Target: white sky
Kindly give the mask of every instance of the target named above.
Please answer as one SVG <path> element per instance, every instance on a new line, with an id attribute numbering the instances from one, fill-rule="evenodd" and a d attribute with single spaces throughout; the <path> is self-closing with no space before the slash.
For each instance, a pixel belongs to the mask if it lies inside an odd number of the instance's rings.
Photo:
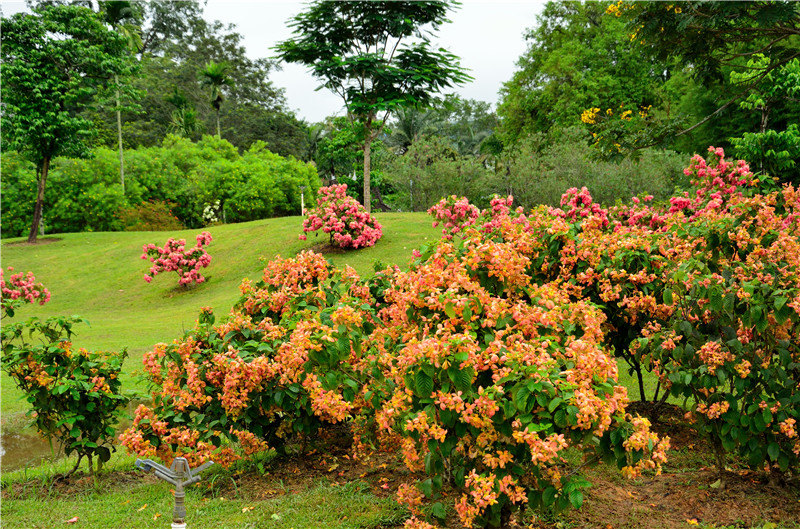
<path id="1" fill-rule="evenodd" d="M 461 65 L 469 69 L 474 81 L 454 90 L 463 97 L 497 104 L 498 93 L 503 83 L 511 78 L 517 60 L 526 48 L 523 32 L 534 25 L 536 16 L 543 8 L 545 0 L 513 1 L 462 0 L 461 8 L 450 14 L 451 23 L 442 27 L 433 43 L 445 48 L 461 58 Z M 289 18 L 303 10 L 306 2 L 282 0 L 209 0 L 204 11 L 205 18 L 235 24 L 238 32 L 244 36 L 243 43 L 250 58 L 272 57 L 271 47 L 292 35 L 286 23 Z M 325 89 L 314 91 L 319 84 L 302 65 L 284 64 L 282 71 L 274 72 L 270 78 L 277 87 L 284 88 L 289 107 L 301 118 L 311 122 L 321 121 L 328 115 L 343 113 L 342 100 Z M 3 15 L 8 16 L 25 8 L 24 1 L 1 0 Z"/>

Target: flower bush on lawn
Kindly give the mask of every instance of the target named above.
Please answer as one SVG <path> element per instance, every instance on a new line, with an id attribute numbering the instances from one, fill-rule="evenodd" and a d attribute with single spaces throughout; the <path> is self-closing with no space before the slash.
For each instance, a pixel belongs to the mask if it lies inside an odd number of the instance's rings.
<path id="1" fill-rule="evenodd" d="M 122 395 L 119 377 L 126 354 L 90 352 L 83 349 L 75 350 L 70 341 L 73 325 L 84 320 L 78 317 L 52 317 L 42 321 L 34 317 L 25 322 L 4 322 L 1 333 L 2 345 L 2 368 L 21 391 L 31 406 L 34 426 L 41 435 L 57 441 L 67 456 L 74 452 L 78 454 L 76 465 L 68 474 L 76 469 L 85 456 L 88 460 L 89 471 L 93 473 L 108 461 L 113 450 L 114 426 L 127 399 Z M 15 274 L 6 282 L 0 269 L 0 286 L 2 290 L 2 311 L 4 319 L 13 317 L 15 309 L 23 304 L 38 301 L 41 305 L 50 300 L 49 291 L 40 283 L 36 283 L 33 273 Z"/>
<path id="2" fill-rule="evenodd" d="M 321 230 L 329 235 L 330 244 L 345 249 L 355 249 L 373 246 L 382 236 L 382 227 L 372 215 L 368 213 L 364 207 L 353 198 L 346 194 L 347 184 L 341 184 L 320 188 L 318 193 L 317 207 L 309 209 L 303 223 L 303 233 L 299 237 L 302 241 L 307 239 L 306 233 Z"/>
<path id="3" fill-rule="evenodd" d="M 585 191 L 572 190 L 564 196 L 568 211 L 552 210 L 552 216 L 531 215 L 524 229 L 535 235 L 531 255 L 531 272 L 537 283 L 561 280 L 574 300 L 586 300 L 604 308 L 606 341 L 639 377 L 641 399 L 661 403 L 670 395 L 692 398 L 691 416 L 717 449 L 719 469 L 724 469 L 724 451 L 737 451 L 755 468 L 767 467 L 777 473 L 797 470 L 800 445 L 794 425 L 800 418 L 800 362 L 800 347 L 792 337 L 798 334 L 800 279 L 798 272 L 798 192 L 789 185 L 779 192 L 762 194 L 745 161 L 726 161 L 723 150 L 711 147 L 709 161 L 695 155 L 685 173 L 693 178 L 694 194 L 673 197 L 663 209 L 647 204 L 648 196 L 630 206 L 609 209 L 595 208 Z M 641 371 L 652 370 L 661 380 L 653 395 L 645 395 Z"/>
<path id="4" fill-rule="evenodd" d="M 588 304 L 570 302 L 559 284 L 534 285 L 527 274 L 528 258 L 518 248 L 529 248 L 531 236 L 512 221 L 499 227 L 514 234 L 505 244 L 489 241 L 479 231 L 459 247 L 444 242 L 421 257 L 409 272 L 390 267 L 368 281 L 361 281 L 352 269 L 334 270 L 320 255 L 309 253 L 270 262 L 258 284 L 242 283 L 243 296 L 224 323 L 216 324 L 209 310 L 202 313 L 195 331 L 169 345 L 161 344 L 145 356 L 145 368 L 155 388 L 155 407 L 139 407 L 132 427 L 122 435 L 124 446 L 142 456 L 158 456 L 167 460 L 179 454 L 198 462 L 209 458 L 224 463 L 268 446 L 281 451 L 292 436 L 311 437 L 324 425 L 353 420 L 356 451 L 368 450 L 372 442 L 391 448 L 399 445 L 408 468 L 425 471 L 430 477 L 403 489 L 432 498 L 434 516 L 443 512 L 439 494 L 446 480 L 464 492 L 457 507 L 464 522 L 499 520 L 520 505 L 580 505 L 586 481 L 565 471 L 562 454 L 569 446 L 613 458 L 629 475 L 661 466 L 668 443 L 650 433 L 646 421 L 625 416 L 626 390 L 616 384 L 617 365 L 600 345 L 602 314 Z"/>
<path id="5" fill-rule="evenodd" d="M 154 264 L 144 276 L 144 280 L 150 283 L 155 276 L 163 272 L 176 272 L 179 277 L 179 285 L 188 287 L 192 283 L 203 283 L 206 279 L 199 270 L 208 266 L 211 261 L 211 257 L 205 248 L 213 241 L 210 232 L 205 231 L 196 236 L 196 246 L 187 248 L 185 239 L 179 239 L 169 238 L 162 248 L 152 243 L 144 245 L 141 259 L 148 259 Z"/>
<path id="6" fill-rule="evenodd" d="M 0 304 L 3 316 L 13 317 L 16 308 L 25 303 L 38 303 L 42 306 L 49 301 L 51 296 L 49 290 L 41 283 L 37 283 L 34 274 L 30 271 L 24 274 L 21 272 L 13 273 L 14 268 L 9 266 L 7 272 L 12 273 L 9 277 L 7 281 L 4 276 L 4 271 L 0 267 Z"/>

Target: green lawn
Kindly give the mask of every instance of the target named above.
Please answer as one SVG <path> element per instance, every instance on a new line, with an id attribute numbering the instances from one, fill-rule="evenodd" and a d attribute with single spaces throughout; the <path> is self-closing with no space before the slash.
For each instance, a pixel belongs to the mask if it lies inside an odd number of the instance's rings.
<path id="1" fill-rule="evenodd" d="M 258 279 L 265 262 L 279 255 L 287 257 L 325 242 L 325 238 L 312 235 L 305 242 L 299 240 L 301 217 L 285 217 L 245 223 L 216 226 L 208 229 L 215 239 L 209 249 L 213 261 L 204 273 L 209 281 L 188 291 L 178 290 L 176 273 L 158 275 L 150 285 L 142 278 L 151 263 L 140 259 L 142 245 L 152 242 L 161 245 L 171 236 L 192 240 L 202 230 L 188 230 L 177 232 L 117 232 L 62 234 L 51 236 L 60 240 L 35 245 L 19 244 L 20 238 L 2 242 L 2 266 L 24 272 L 29 270 L 51 291 L 52 299 L 47 305 L 26 306 L 17 313 L 16 319 L 78 314 L 90 321 L 90 326 L 78 327 L 74 342 L 77 346 L 95 350 L 119 350 L 127 347 L 130 357 L 126 362 L 124 384 L 128 393 L 145 389 L 138 378 L 142 355 L 156 343 L 173 340 L 192 327 L 201 306 L 212 306 L 218 315 L 225 315 L 239 296 L 238 287 L 244 277 Z M 355 251 L 331 253 L 325 256 L 336 266 L 350 265 L 363 275 L 371 274 L 376 259 L 388 264 L 406 265 L 413 249 L 428 239 L 437 239 L 441 231 L 432 227 L 430 217 L 423 213 L 385 213 L 375 215 L 384 227 L 384 236 L 375 247 Z M 27 406 L 4 373 L 2 377 L 2 426 L 8 428 Z"/>

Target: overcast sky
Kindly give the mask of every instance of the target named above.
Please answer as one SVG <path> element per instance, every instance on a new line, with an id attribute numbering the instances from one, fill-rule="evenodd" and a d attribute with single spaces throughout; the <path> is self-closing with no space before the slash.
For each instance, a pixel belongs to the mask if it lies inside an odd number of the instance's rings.
<path id="1" fill-rule="evenodd" d="M 463 65 L 469 69 L 475 81 L 454 90 L 463 97 L 485 101 L 496 104 L 499 91 L 503 83 L 511 78 L 517 60 L 527 47 L 524 38 L 525 29 L 534 26 L 536 16 L 544 6 L 544 0 L 515 1 L 505 0 L 490 1 L 462 0 L 462 6 L 450 16 L 452 23 L 443 26 L 434 42 L 460 57 Z M 206 19 L 235 24 L 238 32 L 244 36 L 244 44 L 250 58 L 271 57 L 274 53 L 271 49 L 276 43 L 292 35 L 286 24 L 288 19 L 303 10 L 305 2 L 281 0 L 209 0 L 204 11 Z M 288 64 L 270 76 L 276 86 L 284 88 L 289 107 L 301 118 L 311 122 L 320 121 L 329 115 L 343 113 L 342 100 L 325 89 L 314 91 L 319 84 L 302 65 Z M 4 17 L 25 8 L 24 1 L 1 0 Z"/>

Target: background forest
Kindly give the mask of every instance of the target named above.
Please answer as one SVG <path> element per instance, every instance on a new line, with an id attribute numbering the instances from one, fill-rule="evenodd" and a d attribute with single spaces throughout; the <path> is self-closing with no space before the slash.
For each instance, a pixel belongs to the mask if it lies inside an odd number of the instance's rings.
<path id="1" fill-rule="evenodd" d="M 516 73 L 502 87 L 498 105 L 447 95 L 424 107 L 411 105 L 395 109 L 371 146 L 373 206 L 379 210 L 424 211 L 445 195 L 462 195 L 485 207 L 494 194 L 513 194 L 518 205 L 557 204 L 565 188 L 586 186 L 603 205 L 633 195 L 653 195 L 660 200 L 687 186 L 682 170 L 686 157 L 714 145 L 748 161 L 763 174 L 781 174 L 781 181 L 796 181 L 800 174 L 796 161 L 800 152 L 800 68 L 798 64 L 797 7 L 790 3 L 767 3 L 753 10 L 747 2 L 729 6 L 712 2 L 693 9 L 643 3 L 634 8 L 608 2 L 549 2 L 525 35 L 529 48 L 518 60 Z M 127 41 L 129 68 L 79 109 L 78 115 L 94 125 L 87 152 L 54 158 L 44 199 L 42 232 L 195 228 L 214 222 L 235 222 L 300 213 L 300 189 L 312 194 L 324 183 L 347 183 L 354 197 L 363 200 L 363 126 L 351 116 L 332 116 L 319 123 L 304 123 L 287 107 L 283 90 L 269 81 L 278 59 L 249 59 L 236 27 L 203 20 L 203 3 L 155 0 L 148 2 L 78 2 Z M 2 237 L 17 237 L 28 231 L 36 197 L 37 167 L 23 154 L 16 154 L 3 136 Z M 673 42 L 657 29 L 667 23 L 685 29 L 681 42 Z M 760 31 L 735 36 L 737 26 L 755 23 Z M 716 39 L 717 47 L 704 46 L 704 39 Z M 32 6 L 63 3 L 35 1 Z"/>

